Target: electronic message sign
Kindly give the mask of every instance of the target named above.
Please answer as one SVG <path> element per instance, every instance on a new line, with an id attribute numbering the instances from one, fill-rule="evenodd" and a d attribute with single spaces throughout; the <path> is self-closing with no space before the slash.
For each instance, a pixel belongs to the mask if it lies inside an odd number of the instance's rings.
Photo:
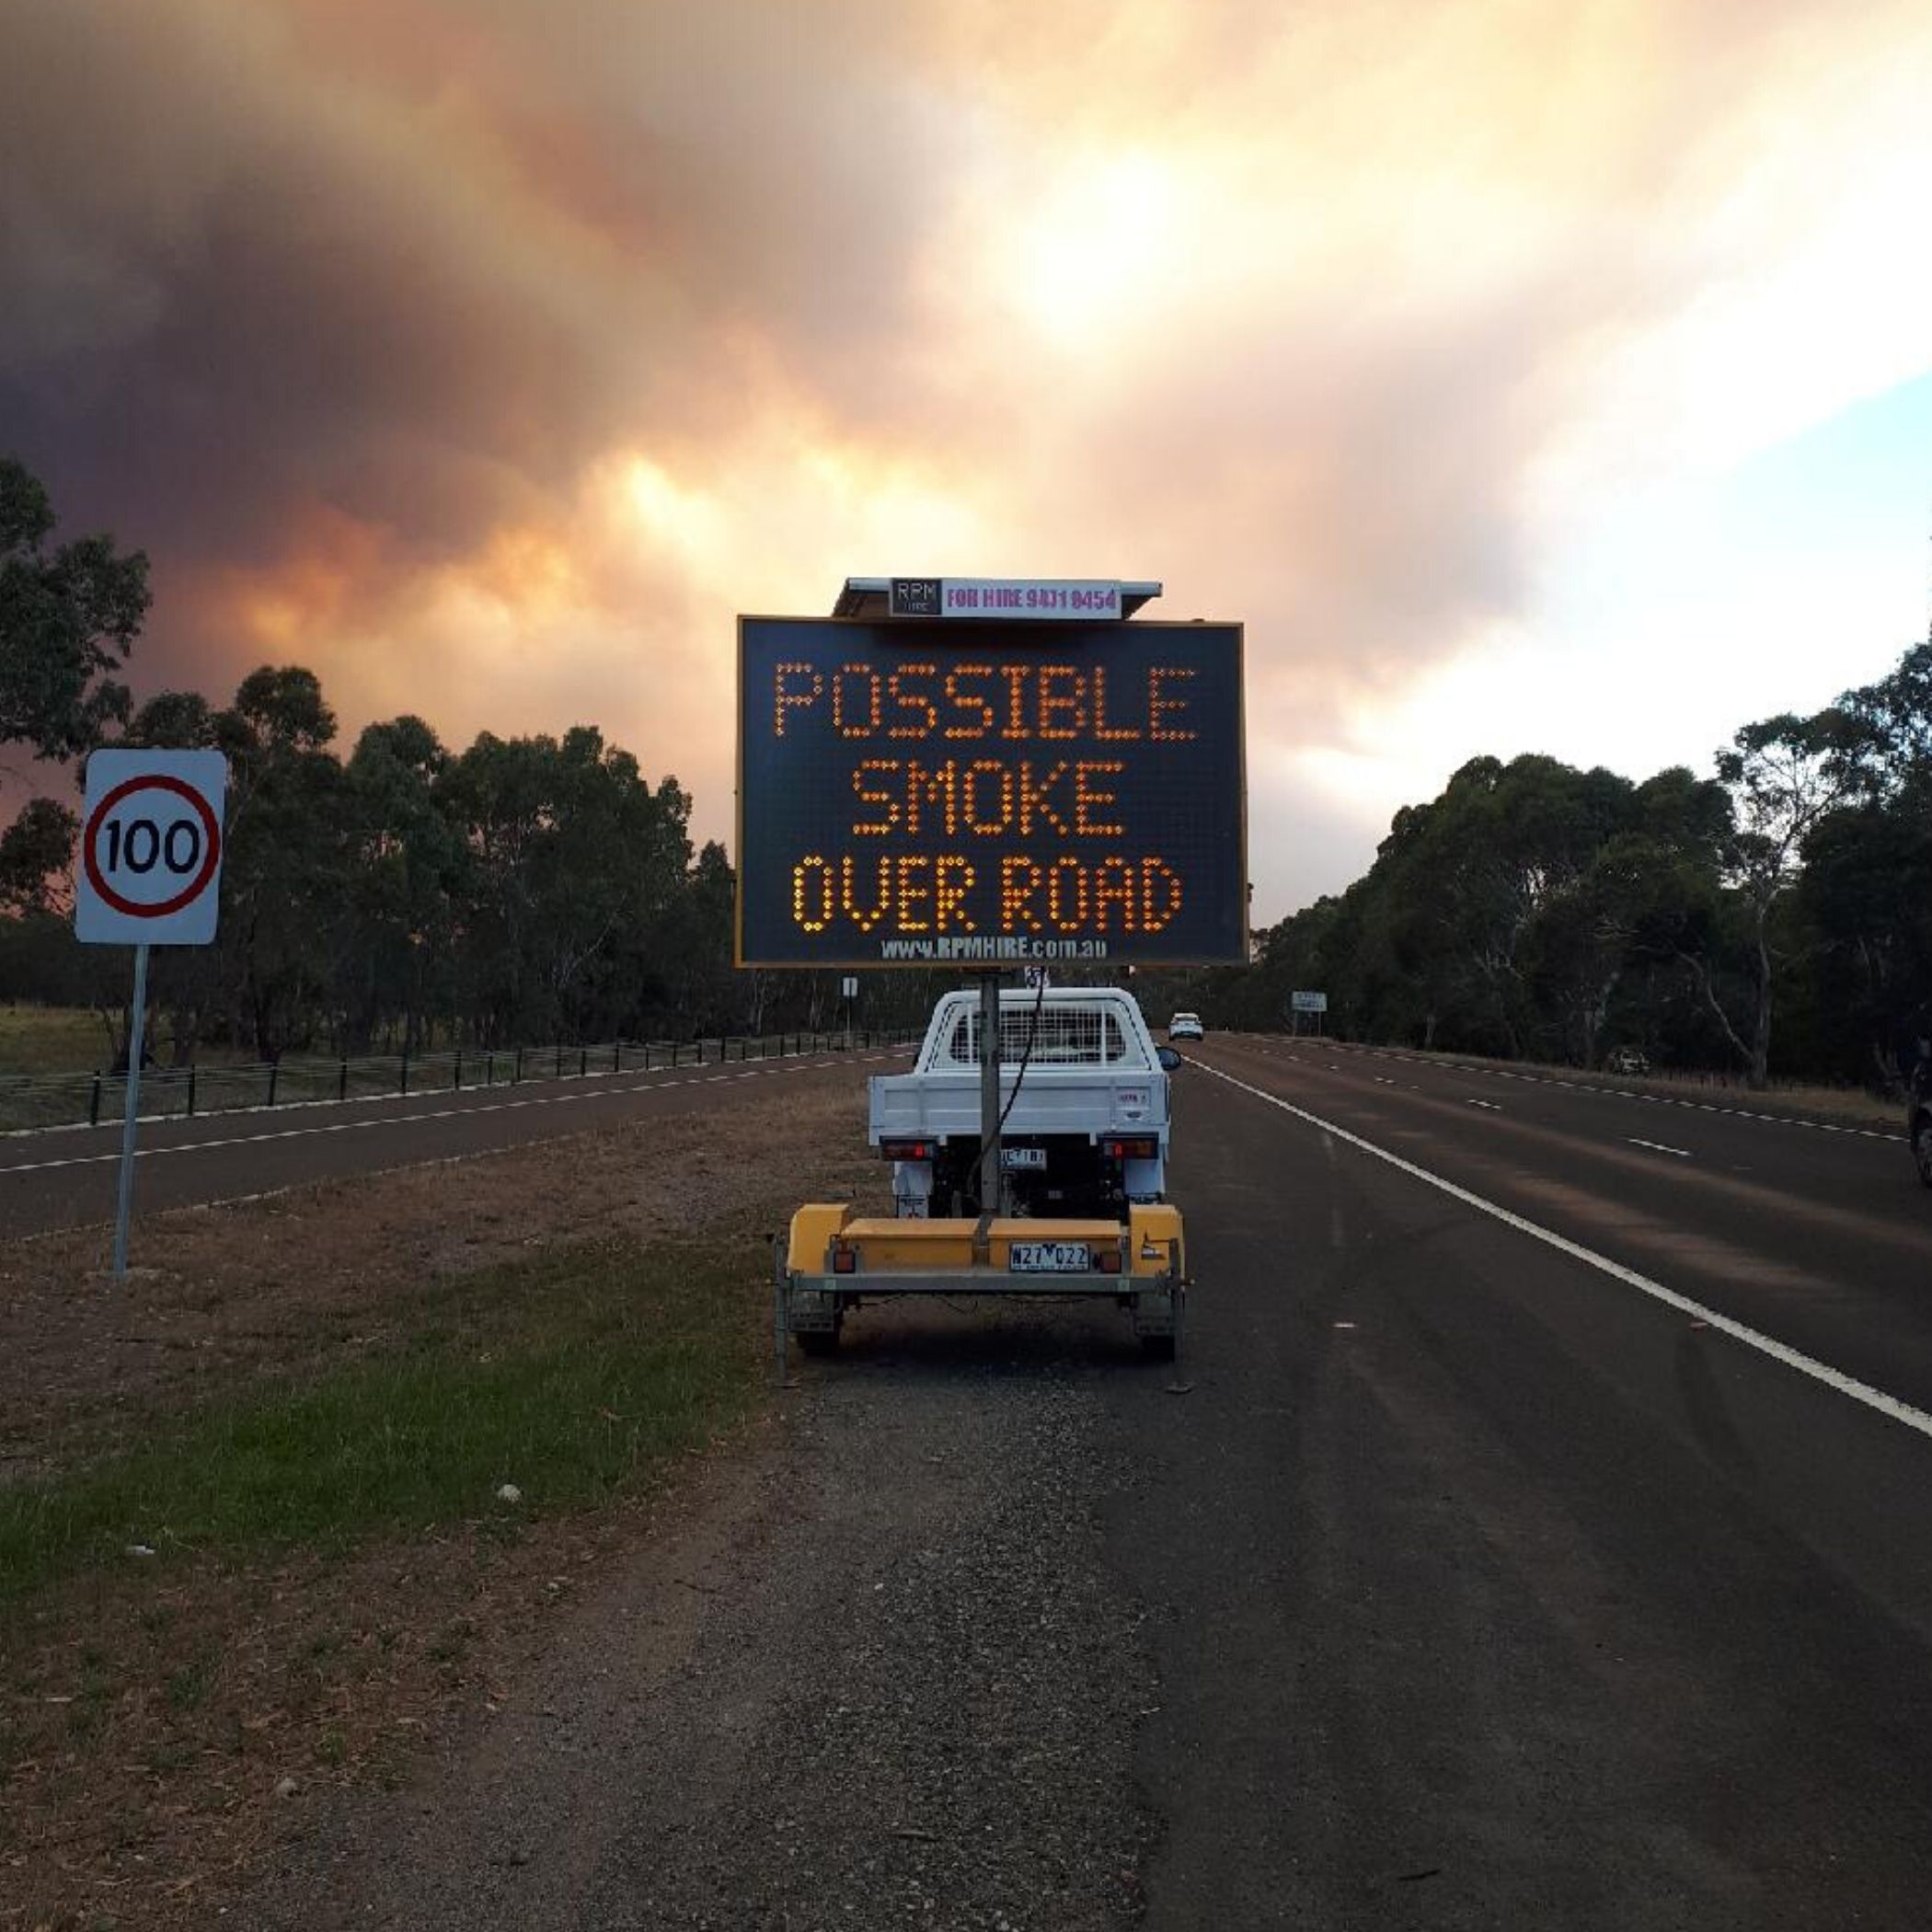
<path id="1" fill-rule="evenodd" d="M 891 621 L 747 617 L 740 619 L 739 963 L 782 966 L 996 966 L 1046 962 L 1206 962 L 1248 957 L 1241 626 L 1157 622 Z"/>

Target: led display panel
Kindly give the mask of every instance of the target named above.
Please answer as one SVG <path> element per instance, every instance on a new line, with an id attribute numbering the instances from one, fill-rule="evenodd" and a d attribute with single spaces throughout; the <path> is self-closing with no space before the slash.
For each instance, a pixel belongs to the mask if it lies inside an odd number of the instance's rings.
<path id="1" fill-rule="evenodd" d="M 907 621 L 741 617 L 737 958 L 750 966 L 989 967 L 1039 962 L 1194 963 L 1247 959 L 1242 627 L 1223 623 Z"/>

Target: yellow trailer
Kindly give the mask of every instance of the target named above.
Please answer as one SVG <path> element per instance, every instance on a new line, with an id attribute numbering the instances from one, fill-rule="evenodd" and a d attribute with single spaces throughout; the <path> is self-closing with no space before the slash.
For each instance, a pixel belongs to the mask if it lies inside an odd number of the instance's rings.
<path id="1" fill-rule="evenodd" d="M 1020 1217 L 898 1218 L 858 1215 L 849 1203 L 811 1203 L 796 1212 L 775 1269 L 775 1344 L 781 1378 L 788 1336 L 810 1354 L 835 1351 L 845 1316 L 865 1301 L 911 1295 L 1067 1296 L 1111 1300 L 1128 1313 L 1145 1353 L 1156 1359 L 1175 1360 L 1180 1340 L 1187 1282 L 1182 1216 L 1170 1203 L 1133 1203 L 1125 1222 Z"/>

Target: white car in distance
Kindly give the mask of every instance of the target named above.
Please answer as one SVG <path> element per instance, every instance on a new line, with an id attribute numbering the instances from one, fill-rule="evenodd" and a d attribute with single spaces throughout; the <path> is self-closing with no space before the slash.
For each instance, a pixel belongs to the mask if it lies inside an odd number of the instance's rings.
<path id="1" fill-rule="evenodd" d="M 1184 1040 L 1200 1041 L 1204 1038 L 1204 1029 L 1199 1016 L 1190 1012 L 1177 1012 L 1170 1018 L 1167 1030 L 1169 1041 Z"/>

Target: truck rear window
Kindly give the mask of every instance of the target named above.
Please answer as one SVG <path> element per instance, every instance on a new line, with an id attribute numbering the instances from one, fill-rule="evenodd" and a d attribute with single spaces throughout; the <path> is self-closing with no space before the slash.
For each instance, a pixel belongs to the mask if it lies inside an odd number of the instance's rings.
<path id="1" fill-rule="evenodd" d="M 1031 1065 L 1144 1066 L 1136 1043 L 1123 1031 L 1115 1015 L 1104 1009 L 1048 1006 L 1036 1015 L 1031 1007 L 1001 1011 L 999 1052 L 1003 1064 L 1016 1064 L 1026 1052 L 1031 1036 Z M 955 1066 L 979 1065 L 979 1012 L 969 1007 L 960 1014 L 947 1042 L 943 1061 Z"/>

